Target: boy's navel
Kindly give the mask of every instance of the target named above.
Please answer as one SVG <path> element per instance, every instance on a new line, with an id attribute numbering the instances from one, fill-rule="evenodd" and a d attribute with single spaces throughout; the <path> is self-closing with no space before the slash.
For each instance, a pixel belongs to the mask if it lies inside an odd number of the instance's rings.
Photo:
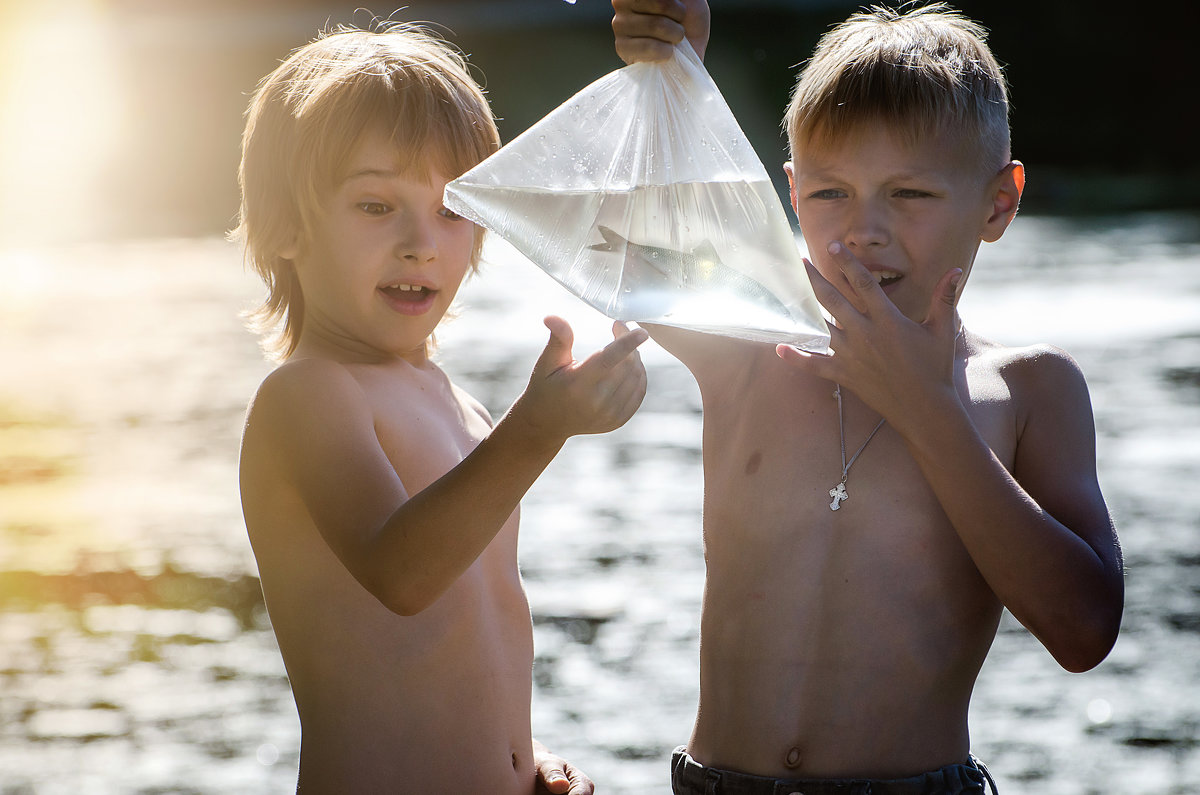
<path id="1" fill-rule="evenodd" d="M 759 469 L 761 465 L 763 456 L 761 451 L 756 450 L 751 454 L 746 463 L 744 470 L 744 474 L 749 475 L 755 474 Z"/>
<path id="2" fill-rule="evenodd" d="M 799 767 L 802 760 L 802 755 L 800 750 L 798 747 L 792 746 L 786 753 L 784 761 L 785 766 L 789 769 L 795 769 Z"/>

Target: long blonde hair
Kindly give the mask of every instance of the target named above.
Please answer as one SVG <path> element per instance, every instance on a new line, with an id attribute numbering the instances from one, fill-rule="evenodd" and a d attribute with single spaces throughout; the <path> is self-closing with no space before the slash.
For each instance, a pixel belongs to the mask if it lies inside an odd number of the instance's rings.
<path id="1" fill-rule="evenodd" d="M 280 360 L 291 355 L 300 339 L 305 301 L 291 261 L 280 254 L 303 243 L 325 196 L 330 195 L 364 131 L 382 129 L 389 133 L 400 163 L 425 177 L 434 171 L 453 177 L 465 172 L 499 148 L 499 136 L 491 109 L 478 83 L 471 77 L 464 57 L 427 29 L 408 23 L 388 22 L 368 31 L 344 26 L 326 32 L 296 50 L 260 82 L 248 107 L 239 173 L 241 200 L 238 226 L 230 235 L 244 243 L 247 261 L 267 285 L 267 297 L 250 315 L 250 326 L 262 336 L 263 349 Z M 470 265 L 477 268 L 484 232 L 477 227 Z"/>

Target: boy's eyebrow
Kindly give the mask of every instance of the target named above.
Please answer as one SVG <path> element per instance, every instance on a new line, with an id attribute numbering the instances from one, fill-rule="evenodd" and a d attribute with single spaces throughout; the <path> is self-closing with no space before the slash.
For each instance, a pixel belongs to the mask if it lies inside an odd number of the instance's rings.
<path id="1" fill-rule="evenodd" d="M 340 184 L 344 185 L 358 179 L 373 178 L 409 180 L 430 183 L 431 177 L 422 177 L 421 172 L 415 172 L 395 166 L 366 166 L 349 173 L 342 179 Z"/>
<path id="2" fill-rule="evenodd" d="M 940 178 L 935 169 L 910 169 L 905 171 L 888 173 L 884 175 L 884 180 L 890 182 L 917 179 L 935 179 Z M 799 169 L 794 172 L 799 179 L 810 179 L 821 180 L 841 178 L 837 168 L 809 167 L 811 168 Z"/>
<path id="3" fill-rule="evenodd" d="M 395 177 L 400 176 L 400 172 L 393 168 L 368 167 L 349 173 L 343 180 L 344 183 L 356 179 L 366 177 Z"/>

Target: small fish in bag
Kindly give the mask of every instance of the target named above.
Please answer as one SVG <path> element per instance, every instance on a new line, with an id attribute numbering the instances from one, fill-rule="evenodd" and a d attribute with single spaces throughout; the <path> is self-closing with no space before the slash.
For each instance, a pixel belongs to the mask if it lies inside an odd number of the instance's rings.
<path id="1" fill-rule="evenodd" d="M 668 62 L 630 64 L 594 82 L 480 164 L 446 186 L 445 206 L 498 234 L 578 297 L 613 319 L 660 324 L 825 352 L 829 334 L 782 206 L 766 172 L 699 58 L 685 39 Z"/>

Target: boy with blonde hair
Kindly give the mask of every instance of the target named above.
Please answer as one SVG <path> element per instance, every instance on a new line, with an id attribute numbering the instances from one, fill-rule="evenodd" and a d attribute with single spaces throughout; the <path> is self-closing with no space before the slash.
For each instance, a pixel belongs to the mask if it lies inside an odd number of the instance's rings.
<path id="1" fill-rule="evenodd" d="M 1097 482 L 1093 417 L 1084 378 L 1070 356 L 1048 345 L 1009 348 L 964 329 L 954 306 L 981 242 L 998 241 L 1017 211 L 1025 170 L 1009 153 L 1006 86 L 980 27 L 940 4 L 901 12 L 875 7 L 825 34 L 797 83 L 787 115 L 791 202 L 814 262 L 806 265 L 818 297 L 832 316 L 830 354 L 822 356 L 656 327 L 651 335 L 690 368 L 700 387 L 704 413 L 704 537 L 707 572 L 702 622 L 700 704 L 692 739 L 672 759 L 675 793 L 983 793 L 987 774 L 971 753 L 967 719 L 971 692 L 1005 607 L 1026 626 L 1065 669 L 1082 672 L 1100 663 L 1114 644 L 1123 608 L 1122 561 L 1116 534 Z M 709 30 L 704 0 L 614 0 L 617 50 L 627 62 L 662 59 L 685 35 L 702 54 Z"/>
<path id="2" fill-rule="evenodd" d="M 241 224 L 249 260 L 270 289 L 259 320 L 281 327 L 271 346 L 283 361 L 261 384 L 247 412 L 241 455 L 241 499 L 269 613 L 290 679 L 302 728 L 298 790 L 307 793 L 480 792 L 531 795 L 536 786 L 556 792 L 591 793 L 591 780 L 533 742 L 530 727 L 532 636 L 529 608 L 517 568 L 518 501 L 570 435 L 611 431 L 628 420 L 644 396 L 645 374 L 636 350 L 646 333 L 614 324 L 614 343 L 580 363 L 572 359 L 572 331 L 561 318 L 546 318 L 551 335 L 523 394 L 494 428 L 484 407 L 454 384 L 430 358 L 430 338 L 479 254 L 482 231 L 441 204 L 444 185 L 499 147 L 490 107 L 459 54 L 417 27 L 387 24 L 374 31 L 338 29 L 295 51 L 259 85 L 250 106 L 243 142 Z"/>

